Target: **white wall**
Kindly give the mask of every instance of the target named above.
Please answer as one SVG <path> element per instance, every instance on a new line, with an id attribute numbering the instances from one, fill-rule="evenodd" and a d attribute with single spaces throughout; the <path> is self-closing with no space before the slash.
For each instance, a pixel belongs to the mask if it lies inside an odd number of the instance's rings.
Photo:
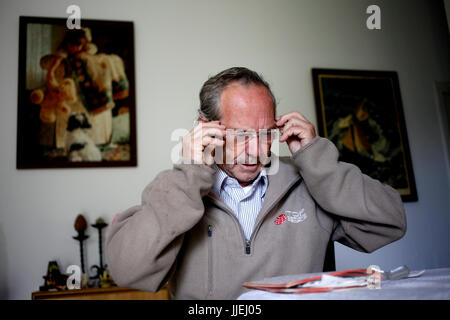
<path id="1" fill-rule="evenodd" d="M 377 264 L 386 269 L 405 264 L 414 269 L 450 266 L 449 232 L 450 214 L 450 188 L 445 173 L 446 168 L 438 122 L 433 82 L 449 80 L 449 39 L 442 1 L 367 1 L 363 0 L 269 1 L 52 1 L 15 1 L 0 1 L 0 75 L 1 110 L 5 112 L 0 119 L 0 298 L 27 299 L 42 284 L 48 260 L 57 259 L 63 271 L 69 264 L 79 264 L 78 244 L 71 238 L 75 234 L 73 223 L 77 214 L 83 212 L 91 224 L 100 216 L 110 222 L 114 214 L 140 202 L 141 191 L 159 171 L 170 167 L 171 133 L 174 128 L 191 127 L 198 104 L 198 90 L 208 76 L 231 66 L 247 66 L 261 72 L 272 85 L 278 99 L 280 114 L 295 109 L 316 123 L 310 68 L 315 67 L 384 70 L 394 70 L 398 72 L 419 198 L 419 202 L 405 204 L 408 217 L 408 232 L 403 239 L 370 255 L 358 253 L 337 244 L 337 268 L 342 269 Z M 17 88 L 19 15 L 66 17 L 65 10 L 69 4 L 79 4 L 84 18 L 130 20 L 135 22 L 138 159 L 138 168 L 105 169 L 16 170 Z M 366 6 L 377 3 L 382 9 L 382 31 L 369 31 L 365 26 Z M 89 232 L 87 265 L 97 264 L 97 237 L 92 227 Z"/>

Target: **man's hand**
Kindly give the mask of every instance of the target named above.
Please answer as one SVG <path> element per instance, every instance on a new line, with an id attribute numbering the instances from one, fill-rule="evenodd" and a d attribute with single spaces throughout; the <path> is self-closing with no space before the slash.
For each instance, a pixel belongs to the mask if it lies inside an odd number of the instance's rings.
<path id="1" fill-rule="evenodd" d="M 204 164 L 210 166 L 215 162 L 212 153 L 216 146 L 223 146 L 224 142 L 223 138 L 225 134 L 225 126 L 221 125 L 219 121 L 210 121 L 210 122 L 199 120 L 199 122 L 187 135 L 183 137 L 182 144 L 182 155 L 185 162 L 200 164 Z"/>
<path id="2" fill-rule="evenodd" d="M 275 118 L 275 121 L 277 126 L 282 130 L 282 134 L 279 141 L 282 142 L 287 142 L 290 151 L 293 154 L 299 150 L 312 140 L 316 135 L 314 125 L 306 119 L 303 115 L 295 111 Z"/>

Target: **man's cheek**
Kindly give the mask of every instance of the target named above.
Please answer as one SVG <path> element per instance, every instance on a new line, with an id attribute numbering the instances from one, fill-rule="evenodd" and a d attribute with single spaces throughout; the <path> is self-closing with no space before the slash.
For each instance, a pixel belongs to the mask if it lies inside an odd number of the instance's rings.
<path id="1" fill-rule="evenodd" d="M 262 165 L 266 165 L 269 161 L 271 147 L 271 143 L 269 143 L 267 142 L 260 145 L 259 152 L 259 161 Z"/>

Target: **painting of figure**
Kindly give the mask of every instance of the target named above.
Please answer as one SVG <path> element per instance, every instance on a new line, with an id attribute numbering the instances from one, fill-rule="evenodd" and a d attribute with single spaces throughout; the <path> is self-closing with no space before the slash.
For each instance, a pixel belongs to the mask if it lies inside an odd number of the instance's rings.
<path id="1" fill-rule="evenodd" d="M 17 168 L 36 168 L 136 166 L 134 58 L 134 34 L 132 22 L 123 22 L 83 20 L 79 29 L 68 29 L 64 19 L 20 17 L 18 146 Z"/>
<path id="2" fill-rule="evenodd" d="M 393 187 L 400 193 L 404 201 L 417 201 L 417 195 L 409 148 L 397 73 L 386 71 L 369 71 L 326 69 L 313 69 L 313 78 L 319 133 L 333 142 L 339 151 L 340 160 L 357 165 L 364 173 Z"/>

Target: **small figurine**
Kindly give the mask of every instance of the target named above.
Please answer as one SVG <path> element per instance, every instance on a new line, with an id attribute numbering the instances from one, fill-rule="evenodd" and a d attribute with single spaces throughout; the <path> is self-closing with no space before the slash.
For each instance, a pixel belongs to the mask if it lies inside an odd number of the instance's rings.
<path id="1" fill-rule="evenodd" d="M 99 275 L 99 287 L 102 288 L 108 288 L 112 286 L 115 286 L 115 284 L 111 276 L 109 275 L 107 270 L 105 268 L 102 275 Z"/>
<path id="2" fill-rule="evenodd" d="M 47 274 L 46 276 L 43 276 L 44 280 L 45 280 L 44 285 L 39 287 L 40 292 L 41 291 L 54 291 L 67 289 L 66 288 L 67 275 L 65 275 L 61 274 L 59 267 L 56 261 L 49 261 L 48 265 Z"/>

